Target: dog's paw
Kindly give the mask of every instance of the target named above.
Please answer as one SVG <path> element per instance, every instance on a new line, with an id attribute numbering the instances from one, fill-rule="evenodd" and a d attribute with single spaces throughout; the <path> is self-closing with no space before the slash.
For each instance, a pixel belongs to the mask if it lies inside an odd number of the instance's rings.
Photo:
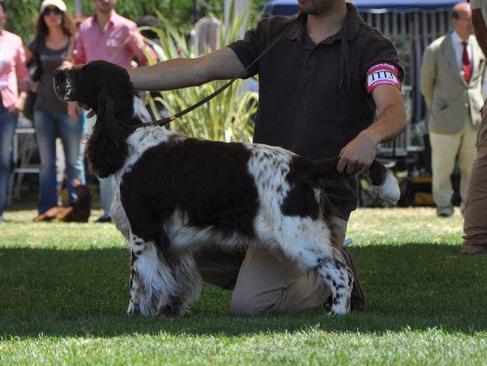
<path id="1" fill-rule="evenodd" d="M 170 304 L 165 305 L 160 309 L 160 313 L 161 315 L 170 316 L 175 316 L 180 317 L 178 316 L 183 316 L 190 313 L 189 309 L 184 306 L 179 302 L 173 302 Z"/>
<path id="2" fill-rule="evenodd" d="M 335 308 L 335 309 L 332 308 L 328 313 L 329 316 L 340 316 L 347 315 L 349 312 L 349 310 L 345 309 L 339 309 Z"/>

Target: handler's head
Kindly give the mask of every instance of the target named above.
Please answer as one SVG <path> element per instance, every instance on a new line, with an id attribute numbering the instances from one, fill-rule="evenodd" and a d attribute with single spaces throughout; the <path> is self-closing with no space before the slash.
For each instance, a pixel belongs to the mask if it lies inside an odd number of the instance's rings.
<path id="1" fill-rule="evenodd" d="M 92 0 L 94 5 L 95 11 L 98 13 L 107 14 L 111 12 L 115 7 L 117 0 Z"/>
<path id="2" fill-rule="evenodd" d="M 318 15 L 329 12 L 332 9 L 344 4 L 346 0 L 298 0 L 300 10 L 305 14 L 310 15 Z"/>

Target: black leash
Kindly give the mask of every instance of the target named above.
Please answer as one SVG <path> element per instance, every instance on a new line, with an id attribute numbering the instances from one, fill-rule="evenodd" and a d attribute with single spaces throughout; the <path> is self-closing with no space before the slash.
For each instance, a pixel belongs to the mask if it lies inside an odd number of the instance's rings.
<path id="1" fill-rule="evenodd" d="M 226 83 L 221 87 L 209 95 L 198 102 L 187 108 L 171 116 L 153 121 L 149 123 L 144 123 L 136 125 L 135 128 L 153 126 L 163 126 L 188 113 L 199 107 L 212 99 L 229 87 L 232 83 L 236 81 L 240 77 L 235 77 Z M 246 67 L 244 68 L 247 73 L 251 67 L 255 64 L 277 43 L 282 37 L 285 33 L 285 30 L 278 36 Z"/>

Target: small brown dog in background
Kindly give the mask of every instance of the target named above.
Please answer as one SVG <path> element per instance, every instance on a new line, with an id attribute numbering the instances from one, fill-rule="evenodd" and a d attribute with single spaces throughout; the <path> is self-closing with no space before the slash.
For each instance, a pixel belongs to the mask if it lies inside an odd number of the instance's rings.
<path id="1" fill-rule="evenodd" d="M 81 185 L 79 181 L 74 181 L 73 186 L 78 198 L 67 207 L 61 207 L 59 206 L 53 207 L 48 210 L 34 219 L 35 222 L 46 221 L 75 222 L 88 222 L 91 211 L 91 206 L 92 198 L 89 190 L 86 185 Z"/>

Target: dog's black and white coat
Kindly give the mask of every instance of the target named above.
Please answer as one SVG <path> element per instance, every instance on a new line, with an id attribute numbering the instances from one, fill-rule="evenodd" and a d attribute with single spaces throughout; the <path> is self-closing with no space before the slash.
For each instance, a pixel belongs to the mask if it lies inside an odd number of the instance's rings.
<path id="1" fill-rule="evenodd" d="M 144 315 L 185 313 L 199 294 L 201 282 L 192 254 L 196 247 L 207 244 L 231 248 L 238 246 L 254 246 L 282 254 L 305 270 L 317 271 L 332 292 L 332 314 L 345 314 L 349 312 L 353 279 L 334 238 L 334 228 L 327 210 L 326 197 L 317 184 L 318 179 L 336 174 L 336 160 L 313 162 L 281 148 L 258 144 L 224 143 L 187 138 L 156 126 L 134 127 L 142 122 L 148 122 L 150 118 L 140 99 L 136 97 L 127 73 L 123 68 L 103 61 L 95 61 L 80 68 L 60 69 L 55 74 L 54 86 L 58 97 L 66 101 L 78 101 L 92 108 L 96 114 L 96 122 L 87 148 L 88 157 L 96 174 L 102 178 L 114 174 L 120 189 L 113 210 L 115 222 L 128 241 L 132 257 L 130 300 L 128 314 L 139 313 Z M 399 199 L 399 188 L 393 174 L 377 163 L 373 163 L 375 182 L 382 197 L 395 201 Z"/>

